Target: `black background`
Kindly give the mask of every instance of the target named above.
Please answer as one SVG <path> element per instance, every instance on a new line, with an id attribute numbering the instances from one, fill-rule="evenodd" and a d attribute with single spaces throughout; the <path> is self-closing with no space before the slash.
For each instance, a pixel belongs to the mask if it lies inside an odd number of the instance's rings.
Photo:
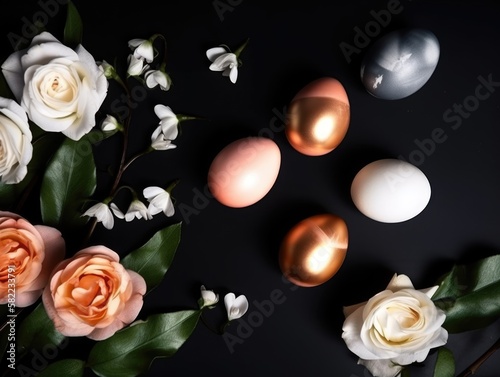
<path id="1" fill-rule="evenodd" d="M 247 314 L 226 330 L 242 341 L 229 347 L 223 338 L 201 324 L 173 358 L 155 360 L 147 376 L 259 376 L 370 376 L 341 340 L 342 306 L 364 301 L 384 288 L 394 273 L 409 275 L 417 289 L 430 286 L 455 263 L 465 263 L 500 252 L 499 224 L 500 202 L 500 86 L 454 129 L 443 117 L 446 111 L 475 93 L 481 76 L 500 83 L 500 55 L 498 51 L 500 3 L 493 1 L 446 1 L 400 0 L 398 9 L 364 46 L 355 43 L 356 29 L 374 25 L 374 12 L 386 12 L 392 2 L 311 0 L 293 5 L 289 2 L 237 1 L 167 1 L 159 3 L 147 0 L 134 3 L 74 0 L 83 20 L 83 44 L 97 61 L 105 60 L 126 69 L 127 41 L 133 38 L 147 38 L 156 32 L 165 35 L 168 45 L 167 69 L 174 83 L 168 92 L 153 90 L 138 101 L 132 119 L 130 154 L 144 149 L 158 120 L 152 109 L 157 102 L 170 106 L 174 112 L 204 118 L 180 124 L 182 129 L 174 150 L 152 153 L 135 162 L 122 179 L 139 190 L 148 185 L 166 186 L 174 179 L 181 180 L 174 191 L 177 211 L 172 219 L 159 214 L 151 221 L 118 222 L 110 232 L 99 225 L 91 242 L 104 244 L 123 255 L 142 244 L 159 228 L 182 220 L 182 237 L 174 262 L 161 285 L 146 297 L 141 317 L 156 312 L 195 308 L 201 283 L 223 296 L 229 291 L 246 295 L 251 305 Z M 434 32 L 440 43 L 441 55 L 435 72 L 422 89 L 405 99 L 390 101 L 374 98 L 365 91 L 359 79 L 360 60 L 372 42 L 386 33 L 402 27 L 424 27 Z M 365 164 L 380 158 L 403 158 L 417 165 L 431 181 L 432 198 L 423 212 L 413 219 L 397 224 L 379 223 L 364 216 L 354 207 L 349 192 L 353 177 Z M 344 140 L 331 154 L 315 157 L 301 155 L 290 146 L 283 132 L 284 112 L 295 93 L 315 78 L 333 76 L 345 86 L 351 105 L 351 124 Z M 270 192 L 255 205 L 238 209 L 225 207 L 209 196 L 206 176 L 212 159 L 226 144 L 239 138 L 258 135 L 272 138 L 281 149 L 282 161 L 279 177 Z M 283 279 L 278 264 L 278 248 L 286 232 L 300 220 L 323 211 L 340 215 L 349 228 L 349 249 L 343 266 L 331 280 L 315 288 L 299 288 Z M 11 39 L 15 36 L 27 36 L 27 25 L 39 16 L 51 33 L 61 38 L 65 14 L 63 1 L 12 1 L 2 12 L 1 60 L 12 52 Z M 500 326 L 498 320 L 486 329 L 450 335 L 448 346 L 455 354 L 458 374 L 499 338 Z M 205 50 L 223 44 L 236 49 L 247 38 L 251 38 L 241 57 L 243 62 L 236 85 L 218 72 L 209 71 Z M 106 168 L 117 161 L 119 143 L 109 139 L 96 148 L 99 173 L 97 198 L 109 189 Z M 428 140 L 435 129 L 442 128 L 448 138 L 426 154 L 419 150 L 416 141 Z M 494 354 L 477 373 L 478 377 L 499 377 L 500 355 Z M 268 300 L 279 291 L 283 297 L 268 316 L 259 316 L 256 304 Z M 433 351 L 421 367 L 412 367 L 413 377 L 431 376 L 435 358 Z M 83 357 L 88 342 L 75 339 L 64 352 L 68 356 Z M 223 303 L 207 314 L 207 320 L 216 325 L 225 319 Z M 343 43 L 360 48 L 347 59 L 339 46 Z M 112 82 L 104 108 L 120 92 Z M 56 11 L 43 19 L 48 2 Z"/>

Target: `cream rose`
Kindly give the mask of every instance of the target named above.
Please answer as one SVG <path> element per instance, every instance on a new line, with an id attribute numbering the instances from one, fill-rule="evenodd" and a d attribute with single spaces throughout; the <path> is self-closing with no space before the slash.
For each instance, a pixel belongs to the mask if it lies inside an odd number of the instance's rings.
<path id="1" fill-rule="evenodd" d="M 43 294 L 43 302 L 48 315 L 54 323 L 56 329 L 62 334 L 68 336 L 84 336 L 96 340 L 106 339 L 125 326 L 135 320 L 143 306 L 143 296 L 146 291 L 146 284 L 142 276 L 135 272 L 124 268 L 119 262 L 119 255 L 107 247 L 98 245 L 86 248 L 77 252 L 72 258 L 62 261 L 54 270 L 50 282 Z"/>
<path id="2" fill-rule="evenodd" d="M 21 216 L 13 213 L 0 211 L 0 304 L 12 303 L 13 298 L 17 307 L 25 307 L 34 303 L 42 294 L 53 268 L 63 260 L 65 251 L 65 242 L 58 230 L 54 228 L 42 225 L 33 225 Z"/>
<path id="3" fill-rule="evenodd" d="M 27 49 L 15 52 L 8 57 L 2 66 L 3 73 L 8 84 L 18 101 L 26 111 L 29 118 L 42 129 L 49 132 L 61 132 L 68 137 L 74 140 L 78 140 L 95 126 L 95 115 L 106 97 L 108 86 L 108 82 L 104 74 L 103 69 L 98 66 L 92 56 L 81 44 L 74 50 L 64 45 L 51 34 L 47 32 L 43 32 L 33 38 L 31 45 Z"/>
<path id="4" fill-rule="evenodd" d="M 31 160 L 33 152 L 32 142 L 32 134 L 28 122 L 27 116 L 23 108 L 14 101 L 6 98 L 0 97 L 0 175 L 2 183 L 13 184 L 19 183 L 27 175 L 27 165 Z"/>
<path id="5" fill-rule="evenodd" d="M 375 377 L 394 377 L 399 375 L 404 366 L 416 362 L 423 362 L 431 349 L 446 344 L 448 337 L 447 331 L 441 327 L 445 319 L 445 313 L 435 306 L 431 298 L 439 286 L 435 286 L 424 290 L 415 290 L 411 281 L 406 275 L 399 275 L 395 274 L 384 291 L 380 292 L 364 303 L 344 308 L 345 319 L 342 337 L 350 350 L 360 358 L 358 363 L 364 365 Z"/>

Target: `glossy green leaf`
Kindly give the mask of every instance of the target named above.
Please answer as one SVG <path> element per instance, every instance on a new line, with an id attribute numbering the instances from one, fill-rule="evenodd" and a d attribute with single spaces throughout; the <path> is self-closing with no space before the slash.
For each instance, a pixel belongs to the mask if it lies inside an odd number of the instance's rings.
<path id="1" fill-rule="evenodd" d="M 93 194 L 96 187 L 96 170 L 92 146 L 86 136 L 77 141 L 66 139 L 57 151 L 47 167 L 42 183 L 40 199 L 42 217 L 44 224 L 56 227 L 61 230 L 75 229 L 82 226 L 88 221 L 88 217 L 82 217 L 82 207 L 85 201 Z"/>
<path id="2" fill-rule="evenodd" d="M 172 357 L 191 335 L 197 325 L 201 312 L 200 310 L 186 310 L 175 312 L 152 315 L 144 321 L 139 321 L 128 327 L 116 333 L 111 337 L 97 343 L 91 350 L 87 365 L 98 375 L 102 377 L 134 377 L 146 373 L 154 359 L 162 357 Z"/>
<path id="3" fill-rule="evenodd" d="M 452 352 L 448 349 L 444 347 L 440 347 L 438 351 L 433 377 L 455 377 L 455 360 Z"/>
<path id="4" fill-rule="evenodd" d="M 54 150 L 62 141 L 61 135 L 54 133 L 47 133 L 39 137 L 33 144 L 33 155 L 31 160 L 28 165 L 28 170 L 27 174 L 23 180 L 16 184 L 10 184 L 0 183 L 0 207 L 4 210 L 16 211 L 16 207 L 19 203 L 22 196 L 29 194 L 28 190 L 33 186 L 37 184 L 36 180 L 42 177 L 45 168 L 48 161 L 54 153 Z M 38 132 L 36 126 L 33 132 Z"/>
<path id="5" fill-rule="evenodd" d="M 84 376 L 85 363 L 83 360 L 75 359 L 63 359 L 58 361 L 51 364 L 47 367 L 37 374 L 37 377 L 80 377 Z"/>
<path id="6" fill-rule="evenodd" d="M 64 43 L 69 46 L 73 48 L 82 43 L 83 28 L 82 21 L 79 13 L 72 1 L 69 1 L 67 7 L 67 14 L 66 21 L 64 29 Z"/>
<path id="7" fill-rule="evenodd" d="M 18 353 L 17 357 L 19 358 L 31 349 L 35 349 L 40 350 L 48 346 L 63 348 L 63 341 L 67 338 L 56 330 L 51 320 L 48 316 L 42 303 L 40 303 L 21 323 L 17 331 L 16 338 L 16 342 L 18 349 Z"/>
<path id="8" fill-rule="evenodd" d="M 180 241 L 181 231 L 181 223 L 176 223 L 158 231 L 154 234 L 152 238 L 139 248 L 133 251 L 123 258 L 122 263 L 125 267 L 139 273 L 145 280 L 149 291 L 158 285 L 162 280 L 166 272 L 169 268 L 171 264 Z"/>
<path id="9" fill-rule="evenodd" d="M 455 265 L 450 272 L 443 276 L 439 281 L 440 287 L 432 298 L 436 305 L 446 312 L 446 320 L 443 326 L 451 333 L 461 332 L 481 328 L 489 325 L 500 317 L 500 255 L 495 255 L 480 260 L 469 265 Z"/>

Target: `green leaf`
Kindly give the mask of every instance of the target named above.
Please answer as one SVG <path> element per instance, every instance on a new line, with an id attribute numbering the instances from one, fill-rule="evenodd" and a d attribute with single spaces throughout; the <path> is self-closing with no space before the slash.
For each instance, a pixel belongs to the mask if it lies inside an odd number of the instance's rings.
<path id="1" fill-rule="evenodd" d="M 23 194 L 28 194 L 27 190 L 33 185 L 36 184 L 36 179 L 41 177 L 48 161 L 53 154 L 55 149 L 62 141 L 61 135 L 54 133 L 47 133 L 37 139 L 33 144 L 33 155 L 31 160 L 28 165 L 28 170 L 27 174 L 23 180 L 16 184 L 10 184 L 0 183 L 0 206 L 5 210 L 17 211 L 15 207 L 20 201 Z M 32 131 L 34 132 L 38 132 L 37 128 Z"/>
<path id="2" fill-rule="evenodd" d="M 42 220 L 47 225 L 55 227 L 61 230 L 66 230 L 79 228 L 87 222 L 89 218 L 81 216 L 83 203 L 93 194 L 96 187 L 96 170 L 93 153 L 92 145 L 86 136 L 77 141 L 66 139 L 57 151 L 47 167 L 42 183 L 40 199 Z"/>
<path id="3" fill-rule="evenodd" d="M 455 377 L 455 360 L 452 352 L 448 349 L 444 347 L 439 347 L 438 352 L 433 377 Z"/>
<path id="4" fill-rule="evenodd" d="M 39 377 L 81 377 L 84 375 L 85 363 L 83 360 L 75 359 L 63 359 L 51 364 L 36 375 Z"/>
<path id="5" fill-rule="evenodd" d="M 173 260 L 177 248 L 180 241 L 181 229 L 181 223 L 176 223 L 156 232 L 151 239 L 142 246 L 129 254 L 123 258 L 122 263 L 125 267 L 139 273 L 145 280 L 149 291 L 158 285 L 162 280 L 166 272 L 169 268 Z"/>
<path id="6" fill-rule="evenodd" d="M 82 21 L 79 13 L 72 1 L 69 1 L 68 4 L 66 21 L 64 29 L 64 43 L 71 47 L 75 47 L 80 44 L 81 44 L 82 40 L 83 30 Z"/>
<path id="7" fill-rule="evenodd" d="M 444 275 L 439 281 L 439 288 L 432 298 L 436 305 L 446 312 L 446 320 L 443 326 L 451 333 L 461 332 L 481 328 L 489 325 L 500 317 L 500 255 L 495 255 L 480 260 L 470 265 L 455 265 L 450 272 Z"/>
<path id="8" fill-rule="evenodd" d="M 17 357 L 20 359 L 24 353 L 28 352 L 31 349 L 42 349 L 48 345 L 60 346 L 62 342 L 66 339 L 65 336 L 58 332 L 55 328 L 52 321 L 48 316 L 42 303 L 40 303 L 22 322 L 16 335 L 16 342 L 19 354 Z"/>
<path id="9" fill-rule="evenodd" d="M 190 336 L 197 325 L 201 312 L 200 310 L 187 310 L 175 312 L 152 315 L 144 321 L 138 321 L 126 328 L 117 332 L 111 337 L 99 342 L 91 349 L 87 365 L 98 375 L 102 377 L 133 377 L 146 373 L 154 359 L 161 357 L 169 357 L 174 355 Z"/>

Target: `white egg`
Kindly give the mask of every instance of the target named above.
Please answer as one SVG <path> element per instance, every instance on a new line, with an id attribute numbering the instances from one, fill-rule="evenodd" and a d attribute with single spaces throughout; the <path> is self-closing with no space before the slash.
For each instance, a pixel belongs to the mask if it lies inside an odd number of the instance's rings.
<path id="1" fill-rule="evenodd" d="M 430 200 L 431 194 L 431 186 L 425 174 L 414 165 L 399 159 L 382 159 L 370 163 L 361 169 L 355 176 L 351 185 L 351 197 L 358 210 L 371 219 L 386 223 L 394 223 L 406 221 L 416 216 L 424 210 Z"/>

